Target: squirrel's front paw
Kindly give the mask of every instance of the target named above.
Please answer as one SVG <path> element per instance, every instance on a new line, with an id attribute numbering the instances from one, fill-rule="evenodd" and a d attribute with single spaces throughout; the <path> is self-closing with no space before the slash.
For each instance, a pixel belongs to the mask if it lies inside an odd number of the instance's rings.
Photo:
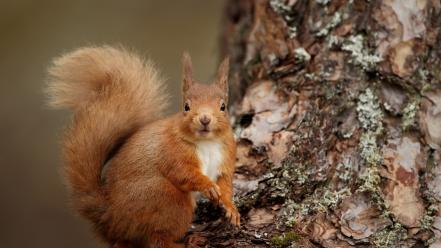
<path id="1" fill-rule="evenodd" d="M 225 209 L 226 213 L 225 215 L 228 221 L 233 225 L 239 227 L 240 225 L 240 215 L 236 208 L 237 207 L 232 206 L 230 207 L 226 207 Z"/>
<path id="2" fill-rule="evenodd" d="M 213 185 L 209 188 L 201 192 L 207 197 L 207 198 L 216 203 L 219 204 L 219 201 L 221 194 L 219 186 L 215 185 L 217 184 L 211 184 Z"/>

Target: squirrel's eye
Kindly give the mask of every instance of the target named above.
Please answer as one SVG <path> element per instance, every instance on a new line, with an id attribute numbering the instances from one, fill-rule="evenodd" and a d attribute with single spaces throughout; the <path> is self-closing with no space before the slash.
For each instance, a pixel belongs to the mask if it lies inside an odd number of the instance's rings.
<path id="1" fill-rule="evenodd" d="M 184 107 L 184 111 L 186 112 L 190 111 L 190 108 L 188 103 L 185 103 Z"/>
<path id="2" fill-rule="evenodd" d="M 225 107 L 225 103 L 222 103 L 221 108 L 220 106 L 220 111 L 223 111 L 221 112 L 225 111 L 226 105 Z"/>

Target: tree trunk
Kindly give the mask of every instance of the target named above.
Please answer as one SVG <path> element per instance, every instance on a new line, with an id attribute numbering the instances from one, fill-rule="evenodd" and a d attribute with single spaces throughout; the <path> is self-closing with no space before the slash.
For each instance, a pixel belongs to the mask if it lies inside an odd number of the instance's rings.
<path id="1" fill-rule="evenodd" d="M 235 183 L 235 201 L 242 215 L 242 226 L 239 231 L 224 225 L 220 220 L 214 221 L 218 215 L 208 207 L 199 208 L 191 236 L 195 246 L 226 247 L 441 247 L 441 216 L 438 212 L 441 195 L 441 6 L 440 0 L 314 0 L 230 0 L 226 6 L 222 44 L 223 55 L 229 55 L 232 61 L 231 90 L 231 110 L 238 142 L 238 156 Z"/>

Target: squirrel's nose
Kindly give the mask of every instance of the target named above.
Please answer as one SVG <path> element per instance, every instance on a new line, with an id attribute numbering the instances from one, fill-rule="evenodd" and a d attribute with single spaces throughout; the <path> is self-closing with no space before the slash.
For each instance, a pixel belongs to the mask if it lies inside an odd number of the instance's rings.
<path id="1" fill-rule="evenodd" d="M 202 125 L 206 126 L 210 123 L 211 119 L 209 117 L 204 115 L 205 116 L 200 117 L 199 120 Z"/>

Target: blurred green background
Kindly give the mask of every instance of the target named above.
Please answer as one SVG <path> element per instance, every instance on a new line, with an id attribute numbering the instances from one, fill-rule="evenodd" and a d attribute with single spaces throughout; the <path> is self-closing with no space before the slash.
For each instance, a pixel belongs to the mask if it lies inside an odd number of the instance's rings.
<path id="1" fill-rule="evenodd" d="M 223 5 L 222 0 L 132 0 L 128 1 L 106 0 L 77 0 L 73 1 L 49 0 L 1 0 L 0 5 L 0 247 L 11 248 L 43 247 L 47 248 L 102 247 L 95 240 L 87 222 L 77 217 L 69 207 L 67 195 L 61 173 L 60 139 L 63 127 L 69 117 L 69 113 L 49 110 L 44 104 L 46 98 L 42 92 L 46 75 L 46 69 L 52 58 L 77 47 L 94 44 L 123 44 L 147 55 L 154 60 L 167 78 L 174 101 L 171 111 L 177 110 L 180 99 L 180 58 L 183 51 L 188 50 L 193 58 L 196 78 L 205 82 L 213 77 L 218 59 L 218 43 Z"/>

